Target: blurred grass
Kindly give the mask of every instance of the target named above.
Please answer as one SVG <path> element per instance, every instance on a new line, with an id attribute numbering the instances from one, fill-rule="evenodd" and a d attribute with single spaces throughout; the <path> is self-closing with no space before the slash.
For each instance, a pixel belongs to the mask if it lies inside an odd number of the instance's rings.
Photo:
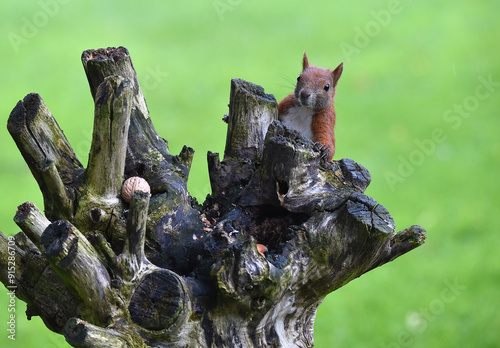
<path id="1" fill-rule="evenodd" d="M 313 64 L 332 68 L 344 61 L 345 70 L 337 91 L 337 158 L 350 157 L 368 167 L 373 177 L 367 193 L 389 209 L 399 230 L 418 223 L 428 230 L 428 243 L 392 263 L 367 274 L 328 296 L 320 307 L 315 324 L 316 347 L 498 347 L 500 266 L 497 217 L 499 190 L 498 179 L 500 151 L 498 132 L 500 128 L 499 1 L 359 1 L 355 3 L 326 2 L 240 1 L 161 2 L 44 0 L 40 1 L 0 2 L 0 97 L 0 149 L 0 229 L 9 235 L 19 231 L 12 220 L 18 205 L 29 200 L 42 207 L 41 193 L 5 127 L 10 110 L 29 92 L 40 93 L 84 164 L 87 160 L 93 117 L 93 105 L 79 56 L 84 49 L 123 45 L 129 49 L 157 131 L 168 140 L 172 154 L 179 153 L 184 143 L 196 150 L 189 183 L 190 192 L 201 201 L 210 190 L 206 162 L 206 151 L 223 152 L 226 128 L 220 119 L 227 110 L 231 77 L 240 77 L 261 85 L 279 100 L 292 90 L 293 81 L 300 71 L 300 57 L 305 50 Z M 64 338 L 47 330 L 39 318 L 26 321 L 23 302 L 16 303 L 17 334 L 15 343 L 7 338 L 8 299 L 4 291 L 0 297 L 0 345 L 4 347 L 66 347 Z M 435 145 L 429 153 L 419 157 L 417 143 L 431 138 L 436 128 L 441 129 L 446 140 Z M 487 98 L 473 100 L 480 77 L 496 82 Z M 453 110 L 463 104 L 471 110 L 466 117 Z M 230 4 L 227 12 L 217 13 L 216 3 Z M 400 175 L 403 161 L 411 163 L 404 176 Z M 447 110 L 452 110 L 453 122 L 443 119 Z M 399 181 L 390 183 L 389 176 L 399 176 Z"/>

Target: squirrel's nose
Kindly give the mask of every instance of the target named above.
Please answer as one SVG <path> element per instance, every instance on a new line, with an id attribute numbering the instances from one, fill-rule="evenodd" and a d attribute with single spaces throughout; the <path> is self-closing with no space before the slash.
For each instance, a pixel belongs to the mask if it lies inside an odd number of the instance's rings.
<path id="1" fill-rule="evenodd" d="M 309 90 L 305 89 L 302 89 L 300 93 L 300 97 L 302 102 L 307 102 L 307 101 L 311 95 L 311 92 Z"/>

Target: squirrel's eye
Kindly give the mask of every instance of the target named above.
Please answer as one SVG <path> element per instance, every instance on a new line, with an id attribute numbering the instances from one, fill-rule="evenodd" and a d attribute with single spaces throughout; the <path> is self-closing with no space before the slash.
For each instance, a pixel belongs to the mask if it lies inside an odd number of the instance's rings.
<path id="1" fill-rule="evenodd" d="M 327 84 L 324 86 L 324 90 L 327 91 L 329 90 L 330 86 L 331 85 Z"/>
<path id="2" fill-rule="evenodd" d="M 300 79 L 300 74 L 297 78 L 297 83 Z"/>

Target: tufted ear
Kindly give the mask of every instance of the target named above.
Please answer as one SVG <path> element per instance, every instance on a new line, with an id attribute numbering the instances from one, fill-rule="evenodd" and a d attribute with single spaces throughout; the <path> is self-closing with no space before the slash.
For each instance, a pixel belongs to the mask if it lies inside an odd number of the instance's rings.
<path id="1" fill-rule="evenodd" d="M 303 68 L 304 71 L 308 66 L 309 68 L 309 64 L 308 59 L 306 53 L 307 52 L 304 52 L 303 59 L 303 64 L 302 62 Z"/>
<path id="2" fill-rule="evenodd" d="M 333 84 L 335 86 L 336 86 L 342 74 L 343 70 L 343 63 L 341 63 L 333 72 L 332 70 Z"/>

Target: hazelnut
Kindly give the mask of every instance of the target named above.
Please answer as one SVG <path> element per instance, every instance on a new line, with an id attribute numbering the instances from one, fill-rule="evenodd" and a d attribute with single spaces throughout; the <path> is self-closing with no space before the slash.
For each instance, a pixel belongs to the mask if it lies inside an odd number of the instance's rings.
<path id="1" fill-rule="evenodd" d="M 261 244 L 256 244 L 257 249 L 260 254 L 264 256 L 265 256 L 265 252 L 269 251 L 268 250 L 267 247 Z"/>
<path id="2" fill-rule="evenodd" d="M 128 203 L 130 202 L 133 195 L 135 191 L 140 191 L 148 193 L 150 193 L 150 187 L 146 180 L 140 177 L 130 177 L 123 183 L 122 190 L 122 198 Z"/>

